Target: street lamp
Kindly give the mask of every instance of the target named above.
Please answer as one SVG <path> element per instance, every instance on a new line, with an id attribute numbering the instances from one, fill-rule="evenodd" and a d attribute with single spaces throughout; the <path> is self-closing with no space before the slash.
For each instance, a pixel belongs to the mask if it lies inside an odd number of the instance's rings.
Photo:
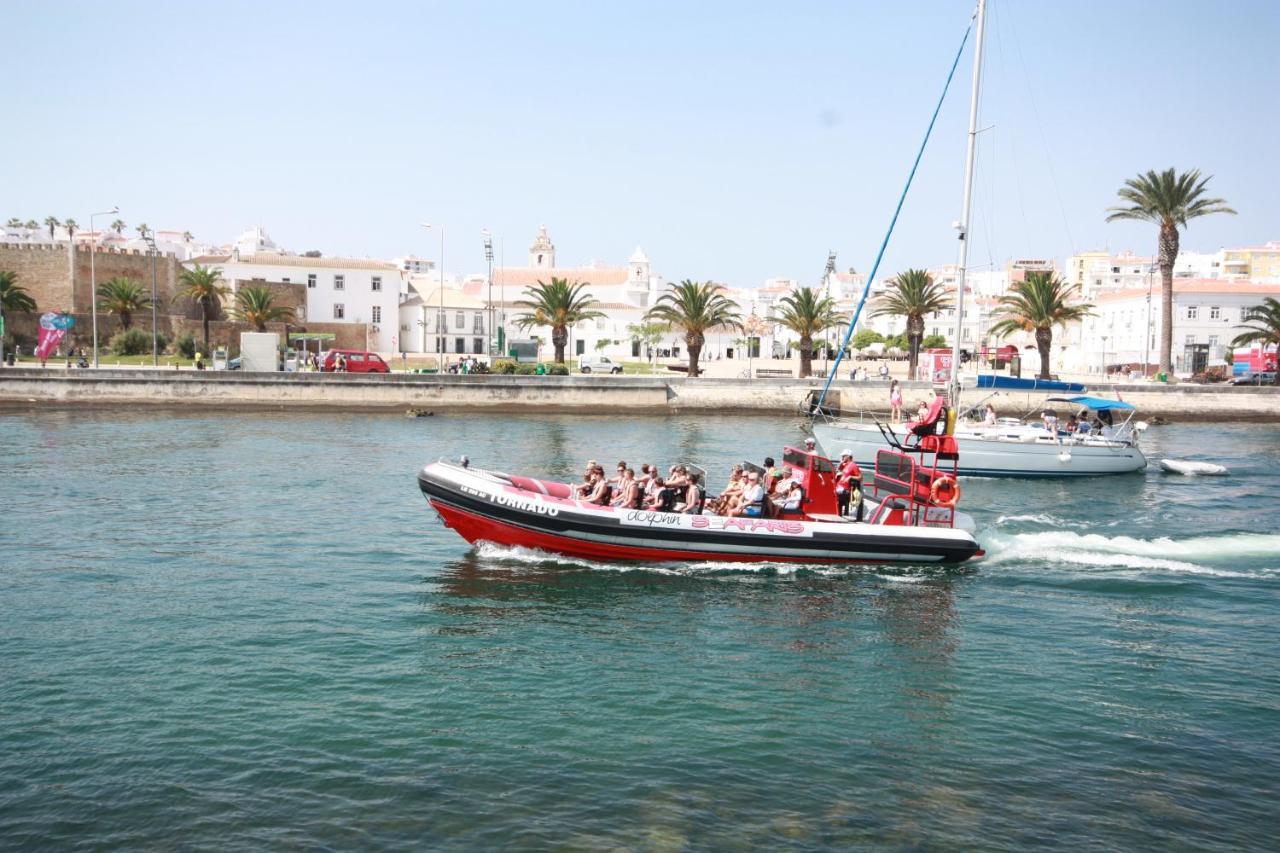
<path id="1" fill-rule="evenodd" d="M 119 213 L 118 205 L 108 211 L 98 212 L 90 214 L 90 228 L 93 235 L 93 244 L 91 248 L 91 315 L 93 330 L 93 365 L 95 369 L 99 367 L 99 347 L 96 302 L 96 281 L 95 258 L 97 246 L 97 232 L 94 223 L 94 218 L 98 215 L 115 215 Z"/>
<path id="2" fill-rule="evenodd" d="M 439 285 L 438 289 L 439 297 L 439 311 L 437 323 L 437 336 L 438 370 L 442 375 L 444 371 L 444 346 L 445 342 L 444 325 L 445 316 L 444 307 L 444 252 L 445 230 L 443 224 L 439 228 L 441 241 L 440 254 Z M 434 227 L 431 223 L 421 223 L 421 227 L 429 231 Z"/>
<path id="3" fill-rule="evenodd" d="M 148 244 L 152 262 L 152 280 L 151 299 L 152 321 L 153 367 L 158 367 L 157 322 L 157 314 L 156 301 L 157 297 L 156 270 L 156 263 L 158 251 L 154 238 L 150 233 L 144 233 L 143 238 Z"/>
<path id="4" fill-rule="evenodd" d="M 1107 364 L 1106 360 L 1107 350 L 1106 343 L 1107 345 L 1108 335 L 1101 335 L 1101 340 L 1103 345 L 1102 350 L 1102 359 L 1101 370 L 1102 378 L 1105 380 L 1107 376 Z"/>
<path id="5" fill-rule="evenodd" d="M 489 345 L 488 350 L 491 363 L 494 357 L 495 321 L 495 313 L 492 298 L 492 272 L 494 255 L 491 234 L 487 228 L 482 230 L 484 248 L 488 271 L 487 278 L 489 317 L 488 333 Z"/>

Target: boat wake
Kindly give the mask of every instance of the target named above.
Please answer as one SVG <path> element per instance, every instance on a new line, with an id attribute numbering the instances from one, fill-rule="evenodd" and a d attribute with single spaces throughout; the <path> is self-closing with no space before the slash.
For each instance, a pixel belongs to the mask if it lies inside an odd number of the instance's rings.
<path id="1" fill-rule="evenodd" d="M 1280 553 L 1280 534 L 1239 533 L 1178 539 L 1163 537 L 1148 539 L 1125 536 L 1111 536 L 1058 530 L 1012 533 L 993 531 L 982 537 L 988 555 L 982 565 L 1047 562 L 1091 567 L 1102 570 L 1131 569 L 1245 578 L 1280 577 L 1276 555 Z M 1253 560 L 1256 566 L 1263 559 L 1273 565 L 1243 571 L 1226 568 L 1221 565 Z"/>

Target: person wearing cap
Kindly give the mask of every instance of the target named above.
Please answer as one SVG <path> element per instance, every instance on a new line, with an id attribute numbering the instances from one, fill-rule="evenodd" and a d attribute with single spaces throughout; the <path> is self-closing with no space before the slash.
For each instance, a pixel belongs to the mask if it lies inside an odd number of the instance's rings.
<path id="1" fill-rule="evenodd" d="M 846 449 L 841 452 L 840 461 L 836 469 L 836 489 L 838 505 L 838 511 L 840 515 L 847 515 L 851 504 L 857 512 L 861 505 L 861 474 L 859 466 L 853 460 L 851 450 Z"/>
<path id="2" fill-rule="evenodd" d="M 810 452 L 814 452 L 816 448 L 816 440 L 812 437 L 806 437 L 804 441 L 805 449 Z"/>

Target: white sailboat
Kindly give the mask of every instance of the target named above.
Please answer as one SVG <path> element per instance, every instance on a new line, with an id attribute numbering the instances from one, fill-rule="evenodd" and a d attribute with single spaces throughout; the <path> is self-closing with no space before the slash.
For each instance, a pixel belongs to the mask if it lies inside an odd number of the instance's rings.
<path id="1" fill-rule="evenodd" d="M 974 425 L 958 418 L 953 432 L 960 454 L 960 475 L 1030 477 L 1091 476 L 1139 471 L 1148 463 L 1137 443 L 1145 424 L 1133 421 L 1133 407 L 1126 403 L 1081 395 L 1085 388 L 1064 383 L 1040 382 L 1037 386 L 1052 391 L 1073 392 L 1073 396 L 1050 398 L 1052 402 L 1066 403 L 1101 414 L 1108 425 L 1088 434 L 1066 433 L 1052 423 L 1031 424 L 1009 419 L 993 424 Z M 886 448 L 910 445 L 926 428 L 882 423 L 873 417 L 832 418 L 822 409 L 830 379 L 815 409 L 812 432 L 829 457 L 848 449 L 860 466 L 874 465 L 876 453 Z M 976 33 L 961 219 L 955 224 L 959 232 L 959 248 L 954 341 L 961 341 L 976 149 L 978 114 L 985 26 L 986 0 L 977 0 Z M 958 412 L 961 388 L 959 373 L 960 359 L 952 357 L 947 398 Z M 1128 417 L 1118 429 L 1111 425 L 1113 411 L 1128 412 Z M 980 377 L 1036 386 L 1036 380 L 1009 380 L 1004 377 Z M 846 344 L 859 315 L 855 313 L 845 340 Z M 863 304 L 872 282 L 869 276 L 863 296 Z M 995 389 L 1001 382 L 987 383 Z"/>

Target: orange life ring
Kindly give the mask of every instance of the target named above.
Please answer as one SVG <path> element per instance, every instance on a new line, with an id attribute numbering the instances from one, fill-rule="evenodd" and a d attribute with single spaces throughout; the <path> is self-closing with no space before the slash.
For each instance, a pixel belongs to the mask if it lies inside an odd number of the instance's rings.
<path id="1" fill-rule="evenodd" d="M 957 504 L 961 494 L 961 490 L 957 481 L 952 476 L 944 475 L 934 480 L 930 488 L 930 499 L 932 503 L 940 507 L 951 508 Z M 945 496 L 940 494 L 945 488 Z"/>

